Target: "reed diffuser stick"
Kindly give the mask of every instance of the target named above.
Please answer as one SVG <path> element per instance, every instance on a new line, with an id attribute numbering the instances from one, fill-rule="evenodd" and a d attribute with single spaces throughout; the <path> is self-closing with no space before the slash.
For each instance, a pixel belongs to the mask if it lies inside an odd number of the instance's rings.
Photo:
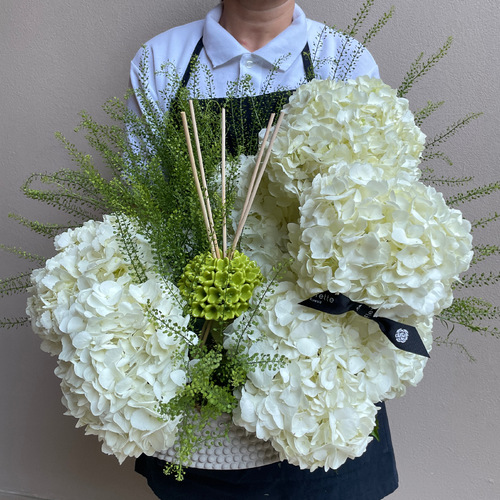
<path id="1" fill-rule="evenodd" d="M 224 259 L 227 254 L 227 234 L 226 199 L 226 130 L 226 117 L 225 108 L 222 108 L 221 123 L 221 175 L 222 191 L 221 195 L 222 201 L 222 213 L 223 217 L 222 226 L 222 242 L 223 246 L 222 255 Z"/>
<path id="2" fill-rule="evenodd" d="M 220 251 L 219 251 L 213 218 L 210 202 L 203 163 L 203 160 L 199 138 L 195 113 L 193 101 L 189 99 L 189 105 L 193 127 L 193 132 L 198 158 L 198 163 L 203 191 L 208 219 L 210 224 L 211 232 L 211 236 L 216 252 L 217 258 L 220 258 Z"/>
<path id="3" fill-rule="evenodd" d="M 238 226 L 231 249 L 230 259 L 234 253 L 248 216 L 262 178 L 271 154 L 273 144 L 276 138 L 284 116 L 283 110 L 280 114 L 268 146 L 264 160 L 260 166 L 256 165 L 254 172 L 256 174 L 254 182 L 249 187 L 247 194 L 247 199 L 244 205 Z M 264 140 L 260 148 L 263 149 L 265 143 Z"/>
<path id="4" fill-rule="evenodd" d="M 181 116 L 185 135 L 192 172 L 195 185 L 199 199 L 200 204 L 204 221 L 211 250 L 212 255 L 215 259 L 217 254 L 214 244 L 213 232 L 208 217 L 207 210 L 205 205 L 204 198 L 198 176 L 197 171 L 196 163 L 192 147 L 189 129 L 186 114 L 185 112 L 181 112 Z"/>
<path id="5" fill-rule="evenodd" d="M 267 144 L 267 140 L 275 117 L 275 113 L 272 113 L 269 119 L 263 140 L 260 145 L 255 164 L 251 179 L 248 188 L 245 200 L 243 207 L 242 214 L 243 215 L 247 209 L 247 208 L 258 172 L 260 163 Z"/>

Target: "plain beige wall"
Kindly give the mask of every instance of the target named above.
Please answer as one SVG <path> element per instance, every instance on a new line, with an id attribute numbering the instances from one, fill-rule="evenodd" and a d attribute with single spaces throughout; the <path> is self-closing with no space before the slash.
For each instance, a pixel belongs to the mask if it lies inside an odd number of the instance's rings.
<path id="1" fill-rule="evenodd" d="M 130 0 L 0 0 L 0 46 L 1 88 L 0 137 L 2 174 L 0 178 L 0 241 L 51 254 L 51 245 L 14 224 L 6 215 L 10 210 L 44 220 L 65 220 L 61 215 L 23 199 L 18 188 L 30 172 L 56 169 L 69 164 L 64 151 L 52 134 L 59 129 L 81 146 L 85 141 L 72 132 L 82 108 L 101 119 L 100 105 L 109 97 L 122 95 L 127 86 L 129 61 L 143 41 L 172 26 L 202 17 L 215 0 L 149 0 L 145 2 Z M 435 347 L 423 381 L 404 398 L 388 404 L 400 476 L 400 489 L 389 498 L 396 500 L 492 500 L 500 498 L 500 424 L 499 371 L 500 340 L 485 339 L 457 329 L 456 336 L 465 343 L 478 362 L 472 364 L 456 349 Z M 134 473 L 132 459 L 119 466 L 115 458 L 102 454 L 97 440 L 74 428 L 75 420 L 62 415 L 58 381 L 52 373 L 56 362 L 40 350 L 38 339 L 28 330 L 0 332 L 0 403 L 0 500 L 30 498 L 68 500 L 146 500 L 153 498 L 141 477 Z M 397 87 L 410 63 L 420 51 L 434 52 L 450 34 L 456 39 L 449 55 L 409 96 L 414 110 L 430 99 L 447 101 L 443 111 L 423 129 L 430 135 L 470 111 L 485 111 L 484 117 L 448 143 L 456 165 L 446 173 L 473 174 L 482 183 L 498 179 L 499 137 L 499 43 L 500 9 L 496 0 L 378 0 L 373 12 L 380 13 L 395 2 L 397 14 L 389 26 L 370 46 L 386 82 Z M 305 0 L 300 4 L 312 18 L 345 27 L 360 2 L 336 2 L 332 0 Z M 468 218 L 478 217 L 498 207 L 499 195 L 464 208 Z M 25 267 L 12 256 L 1 254 L 0 276 L 6 276 Z M 16 297 L 2 302 L 0 316 L 22 314 L 22 298 Z M 477 235 L 498 242 L 498 225 Z M 482 292 L 500 303 L 498 287 Z M 489 268 L 499 267 L 497 259 Z"/>

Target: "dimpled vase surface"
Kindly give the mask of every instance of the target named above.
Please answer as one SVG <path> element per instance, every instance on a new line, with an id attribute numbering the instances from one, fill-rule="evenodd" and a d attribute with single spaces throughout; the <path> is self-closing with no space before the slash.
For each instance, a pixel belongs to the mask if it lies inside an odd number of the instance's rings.
<path id="1" fill-rule="evenodd" d="M 214 445 L 210 447 L 203 447 L 197 452 L 192 454 L 190 467 L 201 469 L 225 470 L 234 469 L 247 469 L 272 464 L 280 460 L 277 452 L 270 443 L 259 439 L 253 434 L 248 433 L 244 428 L 231 424 L 226 437 L 221 438 L 218 445 Z M 225 414 L 209 423 L 205 430 L 223 433 L 227 424 L 231 417 Z M 156 457 L 167 462 L 176 463 L 176 446 L 165 451 L 156 453 Z"/>

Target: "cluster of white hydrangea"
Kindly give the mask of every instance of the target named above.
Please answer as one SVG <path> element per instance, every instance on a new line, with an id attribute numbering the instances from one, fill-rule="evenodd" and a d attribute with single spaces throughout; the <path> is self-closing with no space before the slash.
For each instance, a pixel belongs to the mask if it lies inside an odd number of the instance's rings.
<path id="1" fill-rule="evenodd" d="M 362 455 L 371 439 L 376 417 L 376 403 L 405 394 L 406 386 L 420 382 L 427 358 L 396 349 L 380 331 L 377 324 L 352 312 L 337 317 L 300 306 L 301 301 L 325 290 L 346 294 L 351 299 L 379 309 L 378 314 L 416 326 L 427 350 L 431 349 L 433 316 L 452 303 L 451 285 L 468 266 L 472 257 L 470 227 L 459 211 L 448 208 L 441 194 L 420 182 L 419 162 L 425 139 L 409 110 L 407 101 L 378 79 L 363 77 L 345 82 L 314 81 L 299 88 L 285 108 L 286 115 L 276 141 L 261 192 L 254 203 L 241 242 L 244 252 L 266 270 L 284 258 L 294 258 L 289 276 L 269 297 L 264 313 L 256 321 L 252 352 L 284 355 L 290 362 L 279 370 L 251 373 L 240 395 L 240 404 L 234 415 L 235 422 L 273 444 L 282 458 L 303 468 L 337 468 L 348 459 Z M 233 327 L 228 333 L 227 343 L 233 342 L 238 329 Z M 249 321 L 245 314 L 237 322 Z M 251 160 L 244 159 L 246 171 Z"/>
<path id="2" fill-rule="evenodd" d="M 300 302 L 324 290 L 343 293 L 353 300 L 378 309 L 378 314 L 416 326 L 428 351 L 432 346 L 432 318 L 453 301 L 451 285 L 466 268 L 472 258 L 470 227 L 459 211 L 448 208 L 441 194 L 421 183 L 418 165 L 425 138 L 414 122 L 407 101 L 379 80 L 363 77 L 345 82 L 314 81 L 299 88 L 290 101 L 272 153 L 270 163 L 242 235 L 241 247 L 246 256 L 256 261 L 265 276 L 277 264 L 291 257 L 293 262 L 282 282 L 263 300 L 261 314 L 244 313 L 226 330 L 226 348 L 244 332 L 254 341 L 245 344 L 254 353 L 284 356 L 289 362 L 280 368 L 251 372 L 239 393 L 239 405 L 233 416 L 234 422 L 272 444 L 282 458 L 305 469 L 338 468 L 349 458 L 359 457 L 372 439 L 378 402 L 405 394 L 406 387 L 420 382 L 427 358 L 396 349 L 382 333 L 375 322 L 351 312 L 337 317 L 300 306 Z M 187 342 L 152 321 L 147 308 L 154 308 L 178 328 L 186 328 L 190 319 L 183 314 L 184 303 L 176 286 L 155 275 L 151 246 L 137 233 L 133 240 L 149 278 L 139 285 L 120 247 L 115 216 L 105 216 L 103 222 L 90 221 L 55 238 L 57 255 L 32 274 L 32 292 L 27 311 L 44 350 L 58 357 L 57 376 L 61 378 L 64 405 L 86 431 L 99 437 L 104 452 L 116 455 L 118 459 L 166 450 L 174 444 L 178 422 L 158 419 L 157 402 L 168 402 L 187 381 L 180 358 L 187 362 Z M 232 218 L 238 222 L 254 157 L 241 157 L 241 179 Z M 195 333 L 184 332 L 190 342 L 197 342 Z M 247 321 L 252 328 L 240 328 Z"/>
<path id="3" fill-rule="evenodd" d="M 462 218 L 461 212 L 447 207 L 442 194 L 418 181 L 402 182 L 397 179 L 381 180 L 377 169 L 368 164 L 350 164 L 343 163 L 331 167 L 325 174 L 318 174 L 300 196 L 300 218 L 297 224 L 289 224 L 290 239 L 293 243 L 289 246 L 299 284 L 312 295 L 327 290 L 348 294 L 351 299 L 378 308 L 380 315 L 390 315 L 401 319 L 412 315 L 433 316 L 450 305 L 453 299 L 451 284 L 458 279 L 459 274 L 467 269 L 472 257 L 470 223 Z"/>
<path id="4" fill-rule="evenodd" d="M 361 162 L 380 168 L 381 178 L 388 179 L 396 177 L 417 180 L 420 176 L 419 164 L 426 137 L 416 125 L 407 100 L 397 97 L 397 92 L 379 79 L 364 76 L 345 82 L 329 80 L 315 80 L 298 88 L 285 107 L 286 115 L 273 147 L 268 175 L 274 185 L 273 194 L 277 195 L 278 189 L 299 196 L 317 174 L 326 173 L 331 166 L 344 162 L 350 165 Z"/>
<path id="5" fill-rule="evenodd" d="M 161 420 L 156 409 L 159 401 L 168 402 L 186 381 L 185 372 L 179 368 L 179 337 L 157 328 L 147 313 L 147 307 L 152 307 L 167 316 L 172 323 L 185 328 L 189 320 L 182 312 L 183 301 L 174 285 L 167 285 L 152 272 L 148 272 L 148 280 L 141 284 L 135 283 L 129 264 L 121 251 L 114 216 L 105 216 L 103 222 L 89 221 L 79 228 L 67 231 L 56 238 L 55 245 L 58 253 L 32 275 L 32 295 L 28 301 L 27 312 L 31 319 L 33 330 L 42 338 L 42 349 L 59 358 L 55 373 L 61 379 L 62 399 L 68 414 L 78 418 L 77 426 L 84 426 L 87 434 L 98 435 L 105 453 L 114 454 L 121 462 L 128 456 L 151 455 L 155 452 L 173 446 L 178 422 Z M 151 247 L 138 233 L 134 240 L 145 266 L 152 266 Z"/>
<path id="6" fill-rule="evenodd" d="M 233 421 L 261 439 L 268 440 L 280 454 L 280 458 L 303 468 L 337 468 L 348 459 L 361 456 L 372 439 L 371 434 L 375 426 L 376 402 L 404 395 L 407 385 L 416 385 L 421 379 L 427 358 L 398 350 L 381 333 L 377 325 L 353 313 L 340 317 L 319 312 L 297 305 L 308 296 L 297 283 L 281 282 L 271 296 L 262 314 L 254 318 L 254 341 L 249 353 L 278 354 L 287 358 L 287 364 L 279 369 L 251 372 L 239 395 L 239 405 L 233 415 Z M 413 319 L 426 347 L 430 350 L 432 319 L 418 322 Z M 248 319 L 243 315 L 231 329 L 226 341 L 228 345 L 237 338 L 238 327 Z"/>

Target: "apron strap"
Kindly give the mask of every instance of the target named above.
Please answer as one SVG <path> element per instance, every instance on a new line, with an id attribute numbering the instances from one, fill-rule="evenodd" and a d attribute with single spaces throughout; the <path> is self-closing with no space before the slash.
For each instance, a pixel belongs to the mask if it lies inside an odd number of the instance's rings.
<path id="1" fill-rule="evenodd" d="M 191 75 L 192 68 L 194 67 L 203 47 L 203 37 L 201 37 L 192 53 L 189 63 L 186 69 L 180 84 L 181 87 L 184 88 L 186 87 Z"/>
<path id="2" fill-rule="evenodd" d="M 311 82 L 315 77 L 314 68 L 312 63 L 312 59 L 308 43 L 307 41 L 301 53 L 302 58 L 307 82 Z"/>

